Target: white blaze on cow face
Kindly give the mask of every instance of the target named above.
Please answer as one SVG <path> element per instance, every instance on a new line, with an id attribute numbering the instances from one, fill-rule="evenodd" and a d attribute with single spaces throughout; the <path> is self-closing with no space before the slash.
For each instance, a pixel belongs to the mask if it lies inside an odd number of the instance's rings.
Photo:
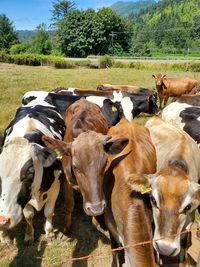
<path id="1" fill-rule="evenodd" d="M 43 166 L 45 166 L 47 157 L 43 157 L 42 153 L 43 149 L 41 146 L 31 143 L 29 143 L 26 139 L 22 138 L 16 138 L 4 145 L 2 153 L 0 155 L 0 177 L 1 181 L 0 208 L 0 226 L 4 229 L 8 229 L 13 227 L 21 221 L 22 217 L 22 211 L 31 198 L 34 194 L 34 192 L 38 192 L 41 185 L 42 178 L 43 172 Z M 2 224 L 2 220 L 3 221 L 7 222 Z"/>
<path id="2" fill-rule="evenodd" d="M 131 97 L 125 97 L 121 100 L 121 104 L 125 118 L 130 121 L 134 120 L 133 119 L 133 113 L 132 115 L 133 107 L 133 103 L 130 98 Z"/>
<path id="3" fill-rule="evenodd" d="M 186 229 L 190 229 L 193 221 L 194 211 L 198 207 L 199 203 L 198 199 L 194 197 L 196 192 L 200 190 L 200 186 L 196 183 L 185 177 L 186 178 L 170 175 L 164 175 L 166 176 L 158 175 L 159 176 L 153 175 L 150 179 L 152 190 L 152 196 L 151 200 L 153 209 L 153 214 L 155 226 L 154 238 L 154 248 L 161 254 L 167 256 L 175 256 L 179 253 L 181 248 L 180 245 L 181 244 L 180 239 L 181 235 L 177 234 Z M 177 172 L 174 169 L 173 172 Z"/>
<path id="4" fill-rule="evenodd" d="M 123 98 L 122 92 L 120 91 L 113 91 L 113 95 L 114 97 L 113 102 L 121 102 Z"/>

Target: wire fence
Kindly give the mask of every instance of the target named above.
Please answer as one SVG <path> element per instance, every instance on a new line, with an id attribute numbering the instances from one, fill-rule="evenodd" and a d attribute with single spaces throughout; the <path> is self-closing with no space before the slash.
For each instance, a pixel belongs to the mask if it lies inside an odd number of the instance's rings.
<path id="1" fill-rule="evenodd" d="M 50 264 L 42 266 L 45 267 L 52 267 L 63 266 L 67 264 L 83 261 L 83 260 L 96 259 L 101 260 L 101 265 L 102 267 L 106 266 L 107 267 L 107 262 L 106 260 L 105 266 L 103 261 L 109 258 L 112 252 L 116 252 L 129 248 L 134 248 L 151 244 L 154 242 L 167 238 L 171 237 L 175 237 L 186 233 L 191 233 L 195 231 L 200 230 L 198 226 L 193 226 L 191 229 L 182 231 L 178 233 L 162 237 L 161 237 L 157 239 L 149 240 L 129 245 L 123 246 L 117 247 L 119 248 L 111 249 L 107 250 L 106 253 L 101 251 L 100 250 L 94 253 L 87 255 L 79 257 L 74 257 L 66 259 L 63 259 L 58 262 L 53 263 L 49 265 Z M 199 253 L 198 257 L 200 258 L 200 246 L 199 249 Z M 70 266 L 72 265 L 68 265 L 66 266 Z M 197 237 L 196 238 L 200 241 Z"/>

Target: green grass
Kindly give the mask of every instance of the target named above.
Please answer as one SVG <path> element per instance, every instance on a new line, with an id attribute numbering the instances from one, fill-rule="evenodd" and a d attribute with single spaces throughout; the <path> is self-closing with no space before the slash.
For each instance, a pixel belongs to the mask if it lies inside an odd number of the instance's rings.
<path id="1" fill-rule="evenodd" d="M 36 241 L 31 247 L 24 246 L 23 239 L 25 227 L 25 223 L 21 222 L 17 227 L 10 232 L 11 237 L 16 237 L 16 246 L 12 248 L 8 248 L 0 244 L 0 267 L 33 267 L 44 266 L 42 267 L 53 266 L 58 267 L 62 266 L 85 267 L 110 267 L 111 255 L 109 240 L 99 233 L 91 224 L 91 218 L 85 215 L 82 209 L 82 201 L 79 195 L 76 195 L 75 209 L 73 219 L 72 236 L 65 241 L 56 240 L 50 244 L 46 243 L 43 229 L 44 219 L 43 212 L 37 213 L 34 220 Z M 95 89 L 98 84 L 103 83 L 124 84 L 135 85 L 152 89 L 154 85 L 152 74 L 158 71 L 154 69 L 148 70 L 138 70 L 126 68 L 124 69 L 113 68 L 109 69 L 66 69 L 62 70 L 49 67 L 31 67 L 18 65 L 6 64 L 0 63 L 0 129 L 3 130 L 8 124 L 13 117 L 17 109 L 20 105 L 23 94 L 28 91 L 33 90 L 45 90 L 50 91 L 58 87 L 74 87 Z M 62 210 L 63 204 L 62 196 L 60 196 L 56 206 L 54 223 L 55 227 L 60 229 L 62 226 Z M 103 251 L 104 257 L 96 257 L 86 260 L 73 263 L 67 260 L 73 257 L 78 257 Z M 200 80 L 200 73 L 178 72 L 172 71 L 166 73 L 170 76 L 178 77 L 187 76 L 194 77 Z M 135 120 L 140 124 L 144 124 L 149 116 L 145 117 L 141 116 Z M 160 69 L 159 72 L 165 72 L 165 69 Z"/>
<path id="2" fill-rule="evenodd" d="M 83 68 L 73 69 L 57 69 L 49 67 L 36 67 L 17 65 L 0 63 L 0 128 L 2 131 L 13 117 L 17 108 L 21 104 L 21 100 L 24 93 L 31 90 L 45 90 L 50 91 L 58 87 L 74 87 L 95 89 L 98 84 L 105 83 L 135 85 L 151 89 L 155 87 L 153 77 L 152 79 L 152 74 L 158 71 L 158 69 L 144 70 L 138 70 L 126 68 L 94 69 L 87 69 Z M 172 76 L 176 77 L 187 76 L 194 77 L 200 80 L 200 73 L 195 72 L 195 73 L 175 71 L 167 71 L 168 76 Z M 166 73 L 165 65 L 159 71 Z"/>

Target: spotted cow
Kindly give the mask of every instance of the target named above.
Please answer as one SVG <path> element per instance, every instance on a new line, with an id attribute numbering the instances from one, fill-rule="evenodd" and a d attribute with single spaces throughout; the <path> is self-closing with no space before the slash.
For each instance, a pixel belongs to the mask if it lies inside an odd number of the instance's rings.
<path id="1" fill-rule="evenodd" d="M 126 119 L 130 121 L 137 116 L 142 112 L 150 114 L 158 114 L 159 110 L 157 106 L 157 94 L 153 91 L 147 90 L 149 89 L 140 88 L 140 90 L 135 93 L 125 91 L 117 90 L 100 90 L 98 91 L 85 89 L 63 88 L 57 88 L 56 93 L 64 95 L 68 95 L 70 94 L 76 96 L 85 96 L 88 101 L 98 104 L 102 109 L 105 99 L 111 99 L 112 103 L 117 104 L 118 109 L 120 113 L 119 120 L 115 122 L 115 124 L 109 124 L 109 128 L 114 125 L 121 119 L 121 113 Z M 113 109 L 117 109 L 114 106 Z"/>
<path id="2" fill-rule="evenodd" d="M 55 203 L 59 192 L 60 184 L 59 178 L 61 169 L 60 165 L 56 159 L 56 153 L 45 147 L 41 139 L 41 135 L 46 135 L 56 139 L 62 139 L 65 129 L 65 125 L 61 116 L 56 107 L 40 99 L 38 99 L 26 106 L 19 107 L 13 119 L 5 130 L 5 138 L 0 157 L 0 220 L 1 242 L 8 242 L 6 231 L 14 227 L 22 220 L 23 214 L 27 222 L 25 237 L 26 242 L 32 241 L 34 237 L 34 231 L 32 221 L 34 214 L 34 208 L 38 211 L 44 207 L 44 213 L 46 218 L 45 229 L 46 237 L 50 238 L 54 235 L 52 221 Z"/>
<path id="3" fill-rule="evenodd" d="M 166 122 L 171 124 L 178 128 L 183 130 L 189 134 L 199 145 L 200 141 L 200 108 L 199 106 L 195 106 L 185 103 L 180 103 L 176 101 L 170 104 L 162 110 L 162 119 Z"/>

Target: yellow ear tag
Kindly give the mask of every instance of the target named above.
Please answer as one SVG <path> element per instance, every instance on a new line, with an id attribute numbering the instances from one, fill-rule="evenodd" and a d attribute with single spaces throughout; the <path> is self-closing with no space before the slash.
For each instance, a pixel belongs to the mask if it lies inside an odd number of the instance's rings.
<path id="1" fill-rule="evenodd" d="M 59 149 L 55 148 L 54 151 L 57 155 L 57 159 L 60 160 L 61 160 L 63 156 L 60 151 Z"/>
<path id="2" fill-rule="evenodd" d="M 117 111 L 117 109 L 113 104 L 112 106 L 112 110 L 113 112 Z"/>
<path id="3" fill-rule="evenodd" d="M 145 185 L 141 184 L 139 185 L 140 193 L 143 194 L 149 193 L 153 190 L 152 189 L 151 187 L 146 187 Z"/>

